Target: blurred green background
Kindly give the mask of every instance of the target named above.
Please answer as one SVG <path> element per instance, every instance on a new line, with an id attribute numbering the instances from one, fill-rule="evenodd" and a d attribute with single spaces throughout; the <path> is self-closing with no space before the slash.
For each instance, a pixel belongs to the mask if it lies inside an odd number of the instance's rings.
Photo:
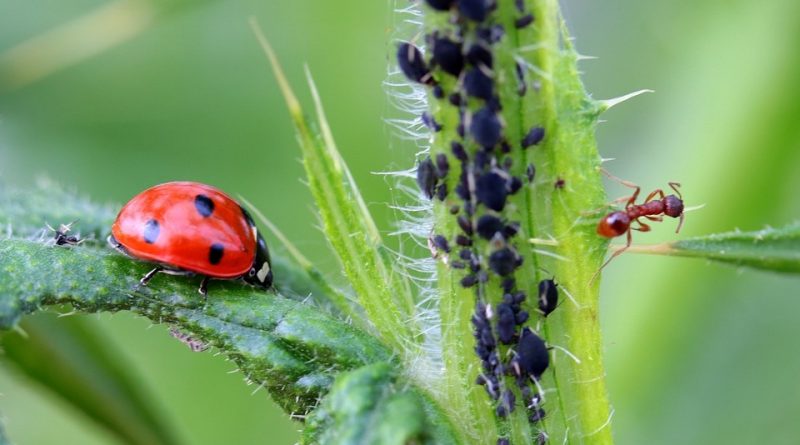
<path id="1" fill-rule="evenodd" d="M 21 186 L 32 185 L 41 174 L 99 200 L 120 203 L 152 184 L 172 180 L 201 180 L 246 197 L 269 215 L 322 269 L 335 274 L 336 266 L 318 229 L 303 178 L 294 136 L 275 82 L 245 20 L 252 15 L 259 19 L 302 99 L 308 103 L 302 67 L 306 62 L 316 77 L 336 139 L 383 231 L 392 230 L 392 183 L 370 172 L 409 167 L 415 148 L 395 137 L 382 118 L 395 114 L 382 91 L 391 39 L 398 37 L 390 4 L 383 1 L 341 2 L 298 0 L 292 2 L 145 0 L 123 2 L 113 21 L 76 39 L 54 38 L 44 61 L 64 64 L 50 67 L 28 57 L 22 43 L 86 16 L 107 3 L 95 0 L 0 0 L 0 181 Z M 644 88 L 657 90 L 610 110 L 598 130 L 601 151 L 611 172 L 651 189 L 679 180 L 688 206 L 705 204 L 705 208 L 688 214 L 682 237 L 736 229 L 751 230 L 797 221 L 800 210 L 800 6 L 796 0 L 643 2 L 631 0 L 574 1 L 561 2 L 580 52 L 600 59 L 581 63 L 587 88 L 597 98 L 609 98 Z M 696 260 L 629 255 L 616 259 L 603 273 L 602 313 L 609 386 L 614 407 L 614 428 L 617 444 L 718 444 L 741 443 L 796 444 L 800 441 L 800 322 L 800 281 L 796 278 L 736 269 Z M 153 406 L 185 444 L 292 444 L 299 428 L 278 411 L 264 392 L 245 385 L 233 364 L 209 353 L 195 354 L 168 336 L 165 328 L 125 314 L 82 317 L 96 326 L 132 373 L 153 396 Z M 0 410 L 11 438 L 18 444 L 109 444 L 117 440 L 46 391 L 22 378 L 12 367 L 0 368 Z M 675 239 L 673 220 L 635 238 L 638 244 Z M 608 189 L 613 198 L 629 192 L 613 182 Z"/>

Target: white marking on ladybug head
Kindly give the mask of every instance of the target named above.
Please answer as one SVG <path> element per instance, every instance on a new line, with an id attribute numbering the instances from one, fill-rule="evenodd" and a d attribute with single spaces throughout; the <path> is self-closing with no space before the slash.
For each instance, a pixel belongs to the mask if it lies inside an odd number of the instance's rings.
<path id="1" fill-rule="evenodd" d="M 256 274 L 259 281 L 263 283 L 266 279 L 266 278 L 270 271 L 270 263 L 265 261 L 261 266 L 260 270 Z"/>

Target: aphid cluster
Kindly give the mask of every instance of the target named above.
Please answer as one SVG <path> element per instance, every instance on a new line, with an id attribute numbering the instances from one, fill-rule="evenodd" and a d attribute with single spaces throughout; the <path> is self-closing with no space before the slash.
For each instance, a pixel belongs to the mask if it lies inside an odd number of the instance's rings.
<path id="1" fill-rule="evenodd" d="M 430 11 L 448 15 L 450 26 L 446 29 L 434 30 L 424 36 L 425 52 L 411 42 L 400 43 L 397 52 L 398 67 L 410 81 L 425 85 L 444 110 L 453 106 L 459 119 L 454 128 L 447 128 L 448 122 L 440 121 L 426 111 L 420 118 L 432 132 L 450 138 L 448 150 L 432 154 L 418 162 L 416 179 L 423 196 L 441 201 L 456 218 L 459 230 L 450 236 L 433 232 L 428 243 L 434 255 L 454 269 L 464 270 L 459 285 L 476 290 L 476 309 L 472 319 L 477 353 L 482 363 L 482 372 L 478 380 L 495 402 L 496 415 L 504 417 L 514 410 L 520 396 L 532 423 L 545 417 L 537 382 L 550 363 L 548 349 L 540 336 L 525 326 L 531 316 L 524 308 L 527 293 L 517 288 L 515 274 L 524 261 L 514 241 L 520 230 L 520 222 L 509 220 L 509 200 L 535 179 L 535 165 L 515 166 L 513 154 L 541 144 L 547 136 L 543 126 L 530 127 L 520 139 L 513 140 L 506 136 L 501 104 L 499 66 L 495 66 L 495 48 L 508 34 L 531 25 L 536 20 L 521 0 L 515 1 L 517 17 L 511 31 L 494 22 L 493 13 L 497 8 L 497 0 L 423 0 Z M 545 316 L 556 308 L 557 292 L 554 282 L 545 279 L 540 285 L 538 312 Z M 528 93 L 527 66 L 519 62 L 509 81 L 517 83 L 516 93 L 523 95 Z M 488 302 L 490 286 L 499 286 L 503 300 Z"/>

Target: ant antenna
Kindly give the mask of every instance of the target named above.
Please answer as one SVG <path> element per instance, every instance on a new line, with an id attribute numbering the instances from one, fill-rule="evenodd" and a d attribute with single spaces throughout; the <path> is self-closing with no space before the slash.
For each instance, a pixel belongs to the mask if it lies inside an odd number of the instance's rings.
<path id="1" fill-rule="evenodd" d="M 678 198 L 682 200 L 682 195 L 679 189 L 679 188 L 681 185 L 680 183 L 674 182 L 668 182 L 669 186 L 677 193 L 678 197 Z"/>

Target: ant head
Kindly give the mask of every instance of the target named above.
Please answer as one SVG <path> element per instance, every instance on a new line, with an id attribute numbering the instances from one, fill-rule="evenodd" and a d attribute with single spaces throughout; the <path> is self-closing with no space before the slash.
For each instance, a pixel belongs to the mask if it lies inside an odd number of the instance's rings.
<path id="1" fill-rule="evenodd" d="M 597 233 L 602 236 L 611 238 L 619 236 L 626 233 L 629 229 L 631 220 L 629 216 L 624 211 L 615 211 L 602 218 L 597 227 Z"/>
<path id="2" fill-rule="evenodd" d="M 668 216 L 675 218 L 683 215 L 684 207 L 683 201 L 679 198 L 674 195 L 668 195 L 663 199 L 664 207 L 664 213 Z"/>

